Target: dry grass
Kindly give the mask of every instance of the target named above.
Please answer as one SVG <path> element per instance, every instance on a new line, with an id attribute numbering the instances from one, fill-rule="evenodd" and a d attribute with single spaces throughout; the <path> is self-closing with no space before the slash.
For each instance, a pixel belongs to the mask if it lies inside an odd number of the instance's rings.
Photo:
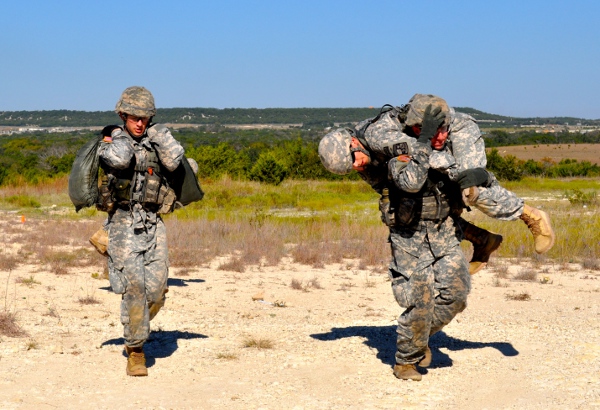
<path id="1" fill-rule="evenodd" d="M 237 360 L 239 356 L 233 353 L 218 353 L 216 356 L 217 359 L 224 360 L 230 360 L 228 361 Z"/>
<path id="2" fill-rule="evenodd" d="M 13 255 L 8 255 L 2 252 L 1 254 L 0 252 L 0 270 L 3 271 L 10 271 L 16 268 L 20 260 L 19 258 Z"/>
<path id="3" fill-rule="evenodd" d="M 502 156 L 512 155 L 519 159 L 525 160 L 532 159 L 536 161 L 540 161 L 544 159 L 550 159 L 556 163 L 563 159 L 567 158 L 579 161 L 587 161 L 598 164 L 600 156 L 600 144 L 591 144 L 579 143 L 577 144 L 543 144 L 499 147 L 498 150 Z"/>
<path id="4" fill-rule="evenodd" d="M 305 282 L 303 282 L 297 279 L 292 279 L 290 286 L 293 289 L 297 290 L 301 290 L 305 292 L 307 292 L 311 289 L 323 289 L 323 288 L 318 278 L 314 277 L 315 278 L 310 279 Z"/>
<path id="5" fill-rule="evenodd" d="M 271 349 L 274 347 L 274 343 L 272 340 L 268 339 L 249 337 L 245 339 L 243 343 L 243 347 L 247 348 L 266 349 Z"/>
<path id="6" fill-rule="evenodd" d="M 524 268 L 526 269 L 522 269 L 517 273 L 513 276 L 513 280 L 522 281 L 534 282 L 537 281 L 538 276 L 537 272 L 533 269 L 529 268 Z"/>
<path id="7" fill-rule="evenodd" d="M 17 277 L 15 280 L 15 283 L 24 285 L 29 287 L 33 287 L 33 285 L 38 285 L 42 283 L 36 280 L 35 279 L 33 275 L 29 275 L 31 276 L 28 278 Z"/>
<path id="8" fill-rule="evenodd" d="M 589 257 L 591 258 L 587 258 L 583 259 L 582 263 L 582 267 L 587 270 L 591 270 L 598 271 L 600 270 L 600 259 L 593 257 Z"/>
<path id="9" fill-rule="evenodd" d="M 92 296 L 87 296 L 85 297 L 80 297 L 78 300 L 79 303 L 83 305 L 101 304 L 101 301 L 96 298 Z"/>
<path id="10" fill-rule="evenodd" d="M 292 289 L 299 290 L 304 290 L 304 287 L 301 280 L 296 279 L 292 279 L 290 286 Z"/>
<path id="11" fill-rule="evenodd" d="M 11 312 L 5 311 L 0 311 L 0 334 L 5 336 L 12 337 L 23 337 L 28 335 L 17 323 L 16 314 Z"/>
<path id="12" fill-rule="evenodd" d="M 228 262 L 222 264 L 218 266 L 217 270 L 232 271 L 242 273 L 246 270 L 246 265 L 244 259 L 240 257 L 234 257 Z"/>
<path id="13" fill-rule="evenodd" d="M 505 296 L 507 300 L 520 301 L 527 301 L 531 299 L 531 297 L 528 293 L 524 292 L 520 293 L 514 294 L 508 294 Z"/>
<path id="14" fill-rule="evenodd" d="M 29 340 L 26 346 L 26 350 L 28 351 L 31 350 L 35 350 L 39 349 L 39 343 L 34 339 L 30 339 L 32 340 Z"/>
<path id="15" fill-rule="evenodd" d="M 353 266 L 365 271 L 384 272 L 389 260 L 388 229 L 380 222 L 376 202 L 376 196 L 364 182 L 286 181 L 280 188 L 228 179 L 204 184 L 207 199 L 165 217 L 169 246 L 169 258 L 172 266 L 182 268 L 182 273 L 197 266 L 205 266 L 217 256 L 235 255 L 235 259 L 219 268 L 243 273 L 251 266 L 277 266 L 284 257 L 290 257 L 294 262 L 317 268 L 333 263 L 346 264 L 351 260 Z M 533 250 L 533 237 L 522 221 L 505 222 L 492 219 L 476 211 L 462 215 L 478 225 L 503 235 L 504 242 L 488 265 L 500 280 L 509 277 L 508 264 L 495 265 L 496 257 L 516 258 L 536 268 L 551 262 L 567 267 L 579 263 L 588 270 L 600 270 L 600 244 L 596 235 L 600 228 L 600 213 L 598 209 L 574 207 L 561 197 L 566 187 L 588 190 L 597 189 L 598 183 L 591 180 L 550 180 L 536 179 L 517 183 L 501 183 L 522 197 L 540 197 L 540 201 L 528 200 L 528 204 L 542 208 L 550 214 L 557 238 L 555 246 L 546 255 L 538 256 Z M 92 210 L 85 210 L 76 215 L 40 217 L 28 215 L 26 224 L 12 222 L 1 226 L 3 234 L 10 235 L 10 242 L 23 245 L 17 256 L 6 252 L 0 253 L 0 270 L 10 271 L 22 263 L 42 263 L 55 274 L 64 275 L 81 266 L 102 266 L 106 261 L 88 244 L 88 239 L 100 226 L 105 215 Z M 2 187 L 0 197 L 20 195 L 38 198 L 43 207 L 51 203 L 69 203 L 65 193 L 66 179 L 46 186 Z M 463 242 L 467 254 L 471 251 L 471 246 Z M 545 201 L 554 197 L 561 199 Z"/>

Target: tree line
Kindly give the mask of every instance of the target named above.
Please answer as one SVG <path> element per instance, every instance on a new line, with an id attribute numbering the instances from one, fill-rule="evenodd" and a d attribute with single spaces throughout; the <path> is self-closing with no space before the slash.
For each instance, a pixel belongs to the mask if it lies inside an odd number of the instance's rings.
<path id="1" fill-rule="evenodd" d="M 157 108 L 157 117 L 162 123 L 185 124 L 223 125 L 268 124 L 301 124 L 304 128 L 332 126 L 336 124 L 349 124 L 377 115 L 381 107 L 360 107 L 358 108 L 261 108 Z M 0 111 L 0 126 L 76 127 L 102 126 L 120 121 L 116 113 L 112 111 L 47 110 L 49 111 Z M 504 128 L 547 124 L 600 126 L 600 118 L 595 120 L 569 117 L 527 117 L 521 118 L 491 114 L 468 107 L 455 107 L 457 111 L 466 113 L 478 120 L 482 128 Z"/>
<path id="2" fill-rule="evenodd" d="M 288 178 L 295 179 L 321 179 L 330 180 L 359 179 L 359 175 L 353 172 L 346 176 L 334 175 L 323 168 L 318 155 L 318 141 L 327 131 L 323 129 L 283 129 L 243 130 L 212 126 L 202 130 L 192 129 L 173 130 L 173 134 L 184 146 L 187 156 L 196 160 L 199 165 L 198 177 L 202 179 L 217 179 L 226 174 L 234 178 L 277 184 Z M 0 185 L 38 184 L 69 174 L 78 149 L 91 138 L 98 138 L 98 134 L 91 132 L 78 132 L 49 134 L 40 132 L 24 135 L 0 136 Z M 517 180 L 529 175 L 551 177 L 600 176 L 599 166 L 586 161 L 579 162 L 573 159 L 565 159 L 557 163 L 547 161 L 519 160 L 512 156 L 501 157 L 496 148 L 488 152 L 488 169 L 496 174 L 499 179 Z M 577 141 L 588 142 L 588 134 L 582 135 L 568 134 Z M 522 135 L 522 141 L 533 141 Z M 541 137 L 536 133 L 535 138 Z"/>

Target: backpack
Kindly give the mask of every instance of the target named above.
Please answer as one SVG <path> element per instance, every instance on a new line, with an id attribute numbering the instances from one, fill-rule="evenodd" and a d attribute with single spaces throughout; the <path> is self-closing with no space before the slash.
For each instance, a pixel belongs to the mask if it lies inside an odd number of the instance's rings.
<path id="1" fill-rule="evenodd" d="M 98 197 L 98 187 L 99 157 L 97 152 L 103 137 L 100 135 L 87 142 L 77 153 L 69 176 L 68 185 L 69 196 L 77 212 L 83 208 L 95 205 Z"/>

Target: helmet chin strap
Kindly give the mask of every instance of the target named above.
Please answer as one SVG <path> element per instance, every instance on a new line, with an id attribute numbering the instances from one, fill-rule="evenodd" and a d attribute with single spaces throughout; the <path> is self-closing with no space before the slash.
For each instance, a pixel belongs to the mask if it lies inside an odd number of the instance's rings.
<path id="1" fill-rule="evenodd" d="M 360 146 L 356 147 L 350 147 L 350 151 L 351 153 L 356 152 L 360 152 L 364 154 L 371 160 L 371 156 L 369 152 L 362 147 Z"/>

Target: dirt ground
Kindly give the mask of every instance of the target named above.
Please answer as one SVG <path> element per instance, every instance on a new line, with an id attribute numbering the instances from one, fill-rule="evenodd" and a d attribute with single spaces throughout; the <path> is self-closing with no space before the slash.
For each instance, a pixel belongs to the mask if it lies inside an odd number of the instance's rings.
<path id="1" fill-rule="evenodd" d="M 392 375 L 395 347 L 395 323 L 400 310 L 394 299 L 385 273 L 359 270 L 356 260 L 319 269 L 285 262 L 276 267 L 255 266 L 242 273 L 219 270 L 220 259 L 187 272 L 172 268 L 167 304 L 152 323 L 152 334 L 145 348 L 148 357 L 149 377 L 126 377 L 119 309 L 120 297 L 110 291 L 108 280 L 93 278 L 104 269 L 102 265 L 74 270 L 67 275 L 55 275 L 38 264 L 20 265 L 11 271 L 0 271 L 1 310 L 17 313 L 17 322 L 28 335 L 20 338 L 0 336 L 0 409 L 10 409 L 418 409 L 600 409 L 600 274 L 574 265 L 550 265 L 533 267 L 539 275 L 535 281 L 517 281 L 509 279 L 526 265 L 510 264 L 507 280 L 495 277 L 502 261 L 495 259 L 493 265 L 474 276 L 468 308 L 431 340 L 433 363 L 420 382 L 398 380 Z M 16 220 L 0 223 L 5 253 L 14 246 L 3 229 L 18 230 Z"/>
<path id="2" fill-rule="evenodd" d="M 596 164 L 600 164 L 600 144 L 537 144 L 539 145 L 506 146 L 497 148 L 500 155 L 503 156 L 512 155 L 521 160 L 527 160 L 531 159 L 537 161 L 544 159 L 550 159 L 557 163 L 564 159 L 574 159 L 578 161 L 588 161 Z"/>

